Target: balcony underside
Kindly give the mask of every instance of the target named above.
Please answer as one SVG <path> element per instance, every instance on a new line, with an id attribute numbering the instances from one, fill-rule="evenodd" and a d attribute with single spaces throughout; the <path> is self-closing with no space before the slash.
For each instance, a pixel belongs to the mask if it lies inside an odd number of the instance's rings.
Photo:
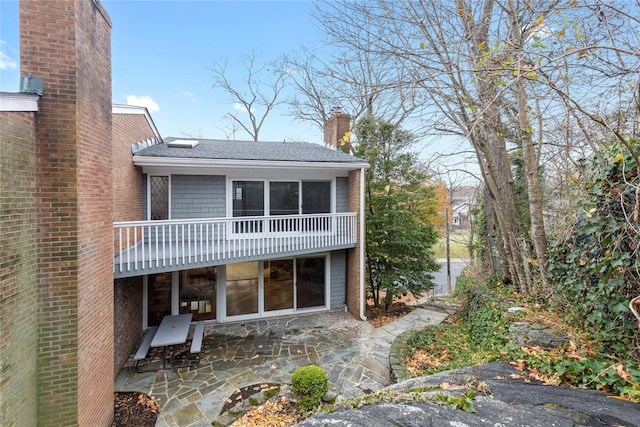
<path id="1" fill-rule="evenodd" d="M 355 243 L 328 244 L 323 236 L 307 236 L 294 239 L 266 238 L 258 240 L 243 240 L 210 242 L 208 247 L 197 243 L 185 244 L 168 244 L 163 247 L 157 247 L 151 244 L 139 244 L 124 251 L 114 259 L 114 279 L 122 278 L 209 266 L 223 265 L 233 263 L 303 255 L 351 248 L 355 248 Z"/>

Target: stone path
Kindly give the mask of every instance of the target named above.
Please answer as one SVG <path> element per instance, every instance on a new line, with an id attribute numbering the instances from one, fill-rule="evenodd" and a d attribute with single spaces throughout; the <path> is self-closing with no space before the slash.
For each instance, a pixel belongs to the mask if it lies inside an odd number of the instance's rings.
<path id="1" fill-rule="evenodd" d="M 403 318 L 379 328 L 373 328 L 368 322 L 355 320 L 350 314 L 337 311 L 227 324 L 214 324 L 206 326 L 200 365 L 197 367 L 136 373 L 134 369 L 124 368 L 116 378 L 115 391 L 136 391 L 148 394 L 156 400 L 160 409 L 157 426 L 201 427 L 210 426 L 219 414 L 226 399 L 240 387 L 262 383 L 290 383 L 291 375 L 298 367 L 316 363 L 328 373 L 330 390 L 342 397 L 353 397 L 383 388 L 391 383 L 389 364 L 390 350 L 395 339 L 406 330 L 417 330 L 429 325 L 439 324 L 457 307 L 443 299 L 436 300 L 421 306 Z"/>

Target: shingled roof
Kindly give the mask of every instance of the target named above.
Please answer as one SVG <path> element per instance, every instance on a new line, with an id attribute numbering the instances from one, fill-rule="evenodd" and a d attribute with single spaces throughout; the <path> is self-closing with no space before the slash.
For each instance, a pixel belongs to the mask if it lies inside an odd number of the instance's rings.
<path id="1" fill-rule="evenodd" d="M 163 142 L 140 150 L 135 153 L 135 156 L 192 159 L 248 160 L 264 161 L 313 162 L 350 163 L 362 163 L 364 160 L 343 152 L 330 149 L 318 144 L 303 142 L 234 141 L 228 140 L 194 139 L 176 138 L 165 138 Z M 194 147 L 172 147 L 170 143 L 178 140 L 183 141 L 198 142 Z"/>

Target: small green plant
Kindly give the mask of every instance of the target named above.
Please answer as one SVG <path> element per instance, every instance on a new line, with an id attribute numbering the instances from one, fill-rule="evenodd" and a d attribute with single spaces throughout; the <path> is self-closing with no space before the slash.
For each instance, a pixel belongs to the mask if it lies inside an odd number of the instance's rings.
<path id="1" fill-rule="evenodd" d="M 306 411 L 311 411 L 316 409 L 320 404 L 322 397 L 328 392 L 328 378 L 326 372 L 317 365 L 309 365 L 297 369 L 292 376 L 292 388 L 293 392 L 300 396 L 298 403 L 301 408 Z"/>

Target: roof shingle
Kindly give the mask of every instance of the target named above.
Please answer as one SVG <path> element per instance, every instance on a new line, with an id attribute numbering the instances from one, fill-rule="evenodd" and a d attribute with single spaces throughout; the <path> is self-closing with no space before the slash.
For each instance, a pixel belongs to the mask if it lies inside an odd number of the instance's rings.
<path id="1" fill-rule="evenodd" d="M 136 156 L 177 158 L 212 159 L 245 160 L 317 162 L 360 163 L 364 161 L 352 155 L 326 148 L 318 144 L 303 142 L 234 141 L 226 140 L 198 139 L 199 144 L 192 148 L 170 147 L 166 144 L 179 138 L 164 138 L 164 143 L 154 145 L 136 152 Z M 180 138 L 180 140 L 195 140 L 191 139 Z"/>

